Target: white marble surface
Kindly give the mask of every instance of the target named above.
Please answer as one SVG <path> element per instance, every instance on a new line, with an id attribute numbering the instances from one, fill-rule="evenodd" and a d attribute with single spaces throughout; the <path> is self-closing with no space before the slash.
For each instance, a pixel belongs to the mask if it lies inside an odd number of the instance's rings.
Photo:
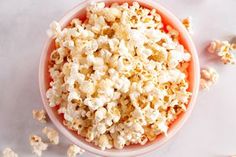
<path id="1" fill-rule="evenodd" d="M 55 19 L 59 19 L 65 12 L 79 2 L 79 0 L 0 0 L 0 86 L 1 90 L 0 99 L 0 150 L 7 146 L 12 147 L 22 157 L 28 157 L 32 156 L 28 142 L 28 136 L 33 133 L 41 134 L 41 129 L 43 126 L 32 119 L 31 111 L 35 108 L 42 108 L 42 104 L 39 92 L 38 83 L 38 67 L 40 54 L 46 37 L 45 32 L 50 22 Z M 144 157 L 154 156 L 171 157 L 221 157 L 236 154 L 236 106 L 235 102 L 236 84 L 236 70 L 235 66 L 225 66 L 221 64 L 213 57 L 209 55 L 205 52 L 205 47 L 208 41 L 212 39 L 229 39 L 236 34 L 236 0 L 160 0 L 161 4 L 168 8 L 180 18 L 191 15 L 193 17 L 195 33 L 193 37 L 197 47 L 202 66 L 212 66 L 216 68 L 220 74 L 220 78 L 217 84 L 207 92 L 200 92 L 196 106 L 189 120 L 176 137 L 160 150 L 151 153 L 143 156 Z M 60 146 L 51 146 L 43 155 L 47 157 L 64 157 L 69 141 L 62 136 Z M 86 153 L 81 157 L 88 157 L 92 155 Z"/>

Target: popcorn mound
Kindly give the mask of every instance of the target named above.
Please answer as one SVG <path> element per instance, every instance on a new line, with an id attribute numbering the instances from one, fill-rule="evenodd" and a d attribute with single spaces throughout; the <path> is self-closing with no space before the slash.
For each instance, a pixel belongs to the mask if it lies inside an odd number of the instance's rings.
<path id="1" fill-rule="evenodd" d="M 144 145 L 146 142 L 154 140 L 161 132 L 167 135 L 168 126 L 177 118 L 178 114 L 186 110 L 191 94 L 188 90 L 189 84 L 187 78 L 188 63 L 191 59 L 191 56 L 178 41 L 178 32 L 170 26 L 164 26 L 160 16 L 155 10 L 151 10 L 140 7 L 136 1 L 131 7 L 126 3 L 119 5 L 114 3 L 110 7 L 106 7 L 104 3 L 92 3 L 87 9 L 87 19 L 83 22 L 78 19 L 73 19 L 70 25 L 66 28 L 62 29 L 58 22 L 52 22 L 50 33 L 55 40 L 56 49 L 51 53 L 49 73 L 52 79 L 47 94 L 50 107 L 59 106 L 58 113 L 64 115 L 64 125 L 73 130 L 90 142 L 98 146 L 103 150 L 113 148 L 121 149 L 125 146 L 132 144 L 139 144 Z"/>

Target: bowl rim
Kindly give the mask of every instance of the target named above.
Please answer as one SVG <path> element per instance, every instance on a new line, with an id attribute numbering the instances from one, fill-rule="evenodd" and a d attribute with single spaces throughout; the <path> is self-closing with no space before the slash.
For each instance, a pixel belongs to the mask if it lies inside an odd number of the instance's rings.
<path id="1" fill-rule="evenodd" d="M 141 2 L 139 3 L 150 5 L 157 9 L 161 13 L 165 14 L 165 16 L 170 18 L 174 24 L 176 28 L 178 28 L 180 33 L 183 37 L 189 47 L 189 51 L 191 52 L 193 64 L 193 74 L 196 78 L 194 79 L 192 91 L 192 96 L 190 101 L 188 107 L 187 111 L 183 113 L 183 117 L 181 119 L 178 123 L 172 130 L 168 131 L 168 136 L 163 138 L 159 141 L 155 143 L 145 147 L 145 145 L 141 149 L 129 151 L 121 151 L 123 150 L 113 152 L 109 150 L 104 151 L 89 145 L 79 140 L 79 139 L 72 135 L 70 131 L 57 119 L 52 110 L 49 106 L 47 100 L 45 90 L 46 92 L 45 85 L 45 60 L 47 55 L 49 51 L 49 46 L 53 39 L 48 37 L 44 45 L 40 59 L 39 70 L 39 86 L 40 92 L 44 107 L 49 117 L 58 130 L 71 141 L 75 144 L 89 152 L 97 155 L 113 157 L 128 156 L 135 156 L 144 154 L 152 151 L 162 146 L 168 142 L 182 127 L 190 115 L 196 102 L 197 95 L 198 95 L 200 75 L 200 70 L 199 61 L 196 48 L 189 34 L 177 17 L 157 2 L 152 0 L 148 0 L 144 1 L 140 0 L 120 0 L 123 2 Z M 63 26 L 67 23 L 69 18 L 70 18 L 77 13 L 82 9 L 92 2 L 121 2 L 118 0 L 84 0 L 76 5 L 76 6 L 67 12 L 59 22 Z"/>

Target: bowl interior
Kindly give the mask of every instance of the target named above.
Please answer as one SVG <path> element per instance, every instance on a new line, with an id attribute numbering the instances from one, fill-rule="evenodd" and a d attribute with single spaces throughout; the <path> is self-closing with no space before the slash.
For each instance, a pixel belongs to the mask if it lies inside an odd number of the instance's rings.
<path id="1" fill-rule="evenodd" d="M 49 87 L 49 84 L 51 80 L 48 70 L 50 53 L 54 50 L 55 47 L 53 38 L 48 39 L 45 46 L 41 59 L 40 64 L 39 78 L 41 94 L 45 108 L 49 116 L 52 121 L 60 131 L 74 143 L 78 145 L 82 148 L 86 150 L 99 155 L 108 156 L 134 156 L 142 154 L 158 148 L 161 146 L 176 133 L 183 124 L 191 112 L 197 95 L 199 83 L 199 64 L 196 50 L 192 41 L 188 33 L 183 26 L 179 20 L 172 14 L 156 2 L 147 0 L 149 1 L 136 0 L 142 6 L 151 9 L 155 8 L 160 15 L 161 15 L 163 23 L 166 25 L 170 25 L 174 28 L 179 31 L 180 35 L 180 43 L 191 53 L 192 57 L 188 71 L 189 89 L 187 90 L 193 93 L 193 94 L 187 106 L 187 112 L 181 113 L 178 117 L 170 126 L 167 137 L 161 134 L 153 141 L 148 143 L 143 146 L 139 145 L 132 145 L 124 148 L 122 151 L 114 149 L 103 151 L 99 149 L 99 148 L 88 142 L 74 132 L 69 130 L 62 124 L 63 116 L 57 114 L 58 107 L 50 108 L 48 105 L 48 101 L 46 97 L 46 92 Z M 64 27 L 68 25 L 73 18 L 85 19 L 86 10 L 85 8 L 90 4 L 91 0 L 88 0 L 78 5 L 64 16 L 65 17 L 60 20 L 60 24 Z M 122 3 L 126 2 L 131 3 L 134 1 L 130 0 L 92 0 L 96 2 L 100 1 L 104 1 L 108 5 L 115 2 L 118 3 Z"/>

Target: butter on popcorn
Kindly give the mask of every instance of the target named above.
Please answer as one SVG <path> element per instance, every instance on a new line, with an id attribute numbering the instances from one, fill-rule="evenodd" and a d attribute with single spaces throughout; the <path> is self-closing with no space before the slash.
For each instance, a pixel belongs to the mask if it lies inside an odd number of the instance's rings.
<path id="1" fill-rule="evenodd" d="M 52 37 L 55 41 L 56 48 L 51 54 L 49 72 L 52 79 L 50 86 L 46 94 L 51 107 L 58 106 L 58 114 L 63 114 L 64 118 L 63 124 L 70 129 L 75 131 L 89 142 L 93 143 L 103 150 L 112 148 L 121 149 L 128 145 L 137 144 L 143 145 L 149 141 L 154 140 L 159 134 L 163 133 L 167 136 L 169 126 L 177 117 L 180 112 L 184 112 L 191 94 L 188 90 L 189 85 L 187 73 L 189 62 L 191 59 L 191 55 L 179 42 L 179 32 L 170 26 L 165 26 L 162 22 L 161 16 L 154 9 L 150 10 L 142 7 L 136 2 L 129 6 L 127 3 L 119 4 L 114 3 L 110 7 L 106 7 L 104 2 L 99 3 L 92 3 L 87 9 L 87 19 L 83 22 L 78 19 L 73 19 L 70 26 L 66 28 L 61 28 L 60 24 L 55 22 L 50 25 L 51 29 Z M 79 150 L 73 144 L 68 150 L 68 156 L 74 156 Z M 48 130 L 44 132 L 48 135 Z"/>

